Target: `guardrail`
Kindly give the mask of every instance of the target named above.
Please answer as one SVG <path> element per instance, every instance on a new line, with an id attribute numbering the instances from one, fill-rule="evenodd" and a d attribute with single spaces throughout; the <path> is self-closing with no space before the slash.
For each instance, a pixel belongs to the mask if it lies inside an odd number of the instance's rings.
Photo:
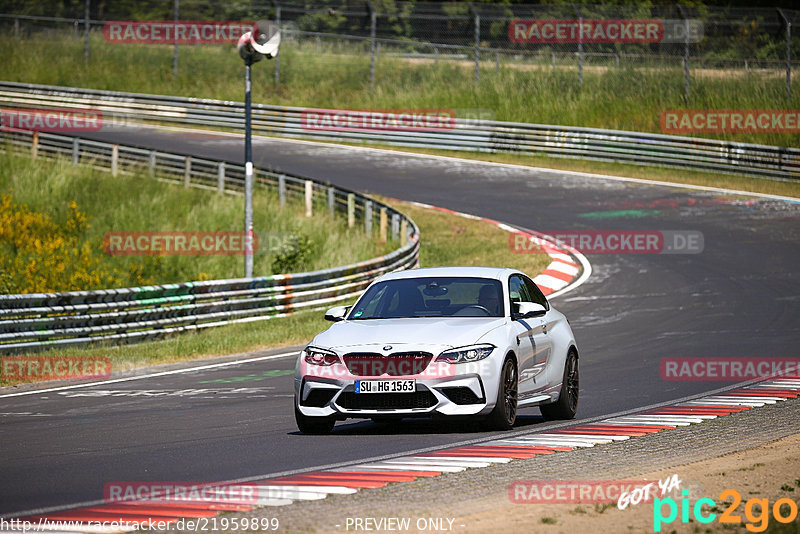
<path id="1" fill-rule="evenodd" d="M 139 341 L 227 324 L 262 320 L 301 309 L 318 309 L 355 298 L 378 275 L 418 265 L 419 230 L 411 219 L 387 205 L 354 192 L 304 177 L 256 168 L 254 175 L 255 183 L 278 192 L 283 203 L 288 195 L 302 196 L 331 211 L 345 213 L 351 226 L 359 219 L 368 235 L 372 232 L 372 213 L 379 213 L 392 237 L 400 240 L 401 247 L 384 256 L 349 265 L 311 272 L 272 275 L 247 279 L 230 279 L 128 288 L 58 293 L 0 295 L 0 354 L 103 342 L 112 343 Z M 106 143 L 47 133 L 5 132 L 6 144 L 0 144 L 0 151 L 10 144 L 12 150 L 30 150 L 38 156 L 59 156 L 71 158 L 74 164 L 83 163 L 110 170 L 112 174 L 148 171 L 151 176 L 182 182 L 187 186 L 213 188 L 220 192 L 235 192 L 244 188 L 244 168 L 241 164 L 214 161 L 134 147 Z"/>
<path id="2" fill-rule="evenodd" d="M 792 180 L 800 179 L 800 149 L 658 134 L 588 128 L 481 120 L 456 119 L 451 127 L 427 131 L 382 130 L 378 131 L 324 131 L 308 128 L 302 118 L 306 108 L 253 105 L 253 130 L 262 134 L 341 141 L 353 141 L 412 147 L 489 152 L 517 152 L 571 158 L 662 166 Z M 0 106 L 46 108 L 89 107 L 98 110 L 111 119 L 243 129 L 243 103 L 205 99 L 118 92 L 7 82 L 0 82 Z"/>

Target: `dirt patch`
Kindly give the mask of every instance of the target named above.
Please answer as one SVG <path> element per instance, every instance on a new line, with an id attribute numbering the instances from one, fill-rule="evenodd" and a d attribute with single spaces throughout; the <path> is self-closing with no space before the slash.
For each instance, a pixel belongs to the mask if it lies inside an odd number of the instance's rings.
<path id="1" fill-rule="evenodd" d="M 745 514 L 747 501 L 755 498 L 768 500 L 769 512 L 765 520 L 769 528 L 779 524 L 771 512 L 776 501 L 784 497 L 800 503 L 800 433 L 770 443 L 711 459 L 644 474 L 633 478 L 639 480 L 664 480 L 676 474 L 689 489 L 690 523 L 681 523 L 680 502 L 676 497 L 678 516 L 672 523 L 662 525 L 662 532 L 702 532 L 728 529 L 739 532 L 744 531 L 747 524 L 761 526 L 761 513 L 755 513 L 756 521 L 749 521 Z M 652 503 L 643 503 L 620 511 L 615 504 L 512 504 L 498 500 L 495 509 L 455 517 L 454 525 L 465 525 L 456 529 L 460 533 L 474 533 L 494 531 L 518 532 L 524 530 L 544 533 L 607 532 L 654 532 L 654 507 Z M 693 519 L 694 502 L 701 498 L 711 498 L 717 503 L 717 518 L 712 522 L 704 525 Z M 720 494 L 727 489 L 737 490 L 743 500 L 732 514 L 741 518 L 741 522 L 724 525 L 719 522 L 719 515 L 728 507 L 724 502 L 732 502 L 732 498 L 720 498 Z M 668 516 L 668 505 L 663 505 L 663 515 Z M 710 511 L 704 507 L 702 512 L 707 515 Z"/>

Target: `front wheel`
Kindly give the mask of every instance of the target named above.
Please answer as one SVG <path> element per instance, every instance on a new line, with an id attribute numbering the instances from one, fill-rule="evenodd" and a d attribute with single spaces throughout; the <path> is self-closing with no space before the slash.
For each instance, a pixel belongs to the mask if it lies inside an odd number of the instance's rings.
<path id="1" fill-rule="evenodd" d="M 579 395 L 579 383 L 578 356 L 574 351 L 570 351 L 565 364 L 564 373 L 558 401 L 554 403 L 540 406 L 541 413 L 545 420 L 571 419 L 575 417 L 577 410 Z"/>
<path id="2" fill-rule="evenodd" d="M 516 419 L 518 385 L 516 365 L 511 357 L 505 359 L 500 377 L 500 382 L 495 407 L 489 416 L 487 422 L 490 428 L 497 430 L 508 430 L 512 429 Z"/>
<path id="3" fill-rule="evenodd" d="M 295 418 L 298 429 L 304 434 L 313 434 L 320 435 L 330 433 L 335 424 L 335 418 L 330 416 L 324 417 L 316 417 L 303 415 L 295 403 Z"/>

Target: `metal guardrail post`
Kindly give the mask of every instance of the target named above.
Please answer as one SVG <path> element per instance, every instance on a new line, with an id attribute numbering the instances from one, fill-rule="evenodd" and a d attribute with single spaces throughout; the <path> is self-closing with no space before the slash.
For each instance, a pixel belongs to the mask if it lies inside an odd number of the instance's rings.
<path id="1" fill-rule="evenodd" d="M 786 96 L 787 102 L 791 97 L 791 22 L 782 9 L 778 8 L 778 13 L 783 20 L 786 26 Z"/>
<path id="2" fill-rule="evenodd" d="M 286 203 L 286 179 L 285 175 L 278 175 L 278 184 L 279 202 L 280 206 L 284 206 Z"/>
<path id="3" fill-rule="evenodd" d="M 574 10 L 578 21 L 578 84 L 579 88 L 582 87 L 583 73 L 583 54 L 582 31 L 582 16 L 578 7 L 574 4 L 571 4 Z"/>
<path id="4" fill-rule="evenodd" d="M 367 0 L 366 4 L 370 14 L 370 87 L 371 91 L 374 91 L 375 77 L 376 50 L 376 35 L 377 15 L 373 5 L 369 0 Z"/>
<path id="5" fill-rule="evenodd" d="M 111 173 L 113 177 L 117 176 L 118 172 L 119 147 L 118 144 L 114 144 L 112 148 L 111 163 Z"/>
<path id="6" fill-rule="evenodd" d="M 218 171 L 217 190 L 219 194 L 223 194 L 225 189 L 225 181 L 226 175 L 225 177 L 226 169 L 225 162 L 219 162 L 218 167 Z"/>
<path id="7" fill-rule="evenodd" d="M 474 79 L 476 86 L 479 82 L 479 72 L 480 68 L 479 64 L 480 60 L 480 15 L 471 2 L 469 5 L 474 17 Z"/>
<path id="8" fill-rule="evenodd" d="M 309 180 L 305 180 L 305 217 L 312 217 L 313 207 L 313 182 Z"/>
<path id="9" fill-rule="evenodd" d="M 186 156 L 184 162 L 184 187 L 190 187 L 191 183 L 191 178 L 192 156 Z"/>
<path id="10" fill-rule="evenodd" d="M 77 137 L 73 139 L 72 148 L 72 162 L 73 166 L 77 166 L 79 162 L 80 151 L 79 144 L 81 139 Z"/>
<path id="11" fill-rule="evenodd" d="M 90 4 L 91 0 L 86 0 L 85 5 L 84 28 L 85 37 L 84 40 L 84 50 L 85 66 L 89 66 L 90 42 Z"/>
<path id="12" fill-rule="evenodd" d="M 178 53 L 177 32 L 173 31 L 174 36 L 173 53 L 173 76 L 176 80 L 178 76 Z M 174 0 L 174 21 L 175 27 L 176 29 L 178 24 L 179 18 L 179 0 Z"/>
<path id="13" fill-rule="evenodd" d="M 683 61 L 684 65 L 684 95 L 685 103 L 688 104 L 690 99 L 690 46 L 689 48 L 690 38 L 689 34 L 690 28 L 688 14 L 683 6 L 680 5 L 676 6 L 684 19 L 684 25 L 685 37 L 684 42 L 685 48 Z"/>
<path id="14" fill-rule="evenodd" d="M 391 220 L 391 234 L 393 240 L 397 240 L 399 236 L 400 218 L 399 214 L 393 213 Z"/>
<path id="15" fill-rule="evenodd" d="M 385 208 L 380 208 L 379 225 L 379 238 L 381 243 L 385 243 L 387 240 L 387 228 L 388 220 L 387 213 Z"/>
<path id="16" fill-rule="evenodd" d="M 352 229 L 355 225 L 355 196 L 352 192 L 347 195 L 347 207 L 348 227 Z"/>
<path id="17" fill-rule="evenodd" d="M 335 189 L 333 186 L 329 186 L 327 190 L 328 206 L 329 212 L 332 217 L 335 213 Z"/>
<path id="18" fill-rule="evenodd" d="M 20 35 L 20 27 L 19 18 L 15 16 L 14 21 L 14 29 L 15 39 L 19 41 Z"/>
<path id="19" fill-rule="evenodd" d="M 155 173 L 156 163 L 156 151 L 150 151 L 148 161 L 148 173 L 149 177 L 154 177 Z"/>
<path id="20" fill-rule="evenodd" d="M 281 31 L 281 6 L 277 0 L 272 0 L 272 3 L 275 9 L 275 23 L 279 31 Z M 274 58 L 274 79 L 276 87 L 280 82 L 280 64 L 279 51 Z"/>
<path id="21" fill-rule="evenodd" d="M 373 204 L 372 201 L 367 200 L 365 203 L 364 211 L 365 209 L 365 232 L 367 236 L 371 236 L 372 232 L 372 222 L 373 212 L 372 214 L 373 208 L 372 209 Z"/>

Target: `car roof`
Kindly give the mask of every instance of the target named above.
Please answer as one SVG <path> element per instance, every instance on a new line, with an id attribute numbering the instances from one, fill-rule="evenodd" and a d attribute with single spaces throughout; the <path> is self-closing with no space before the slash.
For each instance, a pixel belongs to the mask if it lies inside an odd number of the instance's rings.
<path id="1" fill-rule="evenodd" d="M 386 280 L 407 279 L 425 277 L 464 277 L 485 278 L 503 280 L 513 273 L 521 273 L 515 269 L 492 267 L 457 266 L 455 267 L 436 267 L 413 269 L 397 271 L 381 276 L 378 280 L 382 281 Z"/>

